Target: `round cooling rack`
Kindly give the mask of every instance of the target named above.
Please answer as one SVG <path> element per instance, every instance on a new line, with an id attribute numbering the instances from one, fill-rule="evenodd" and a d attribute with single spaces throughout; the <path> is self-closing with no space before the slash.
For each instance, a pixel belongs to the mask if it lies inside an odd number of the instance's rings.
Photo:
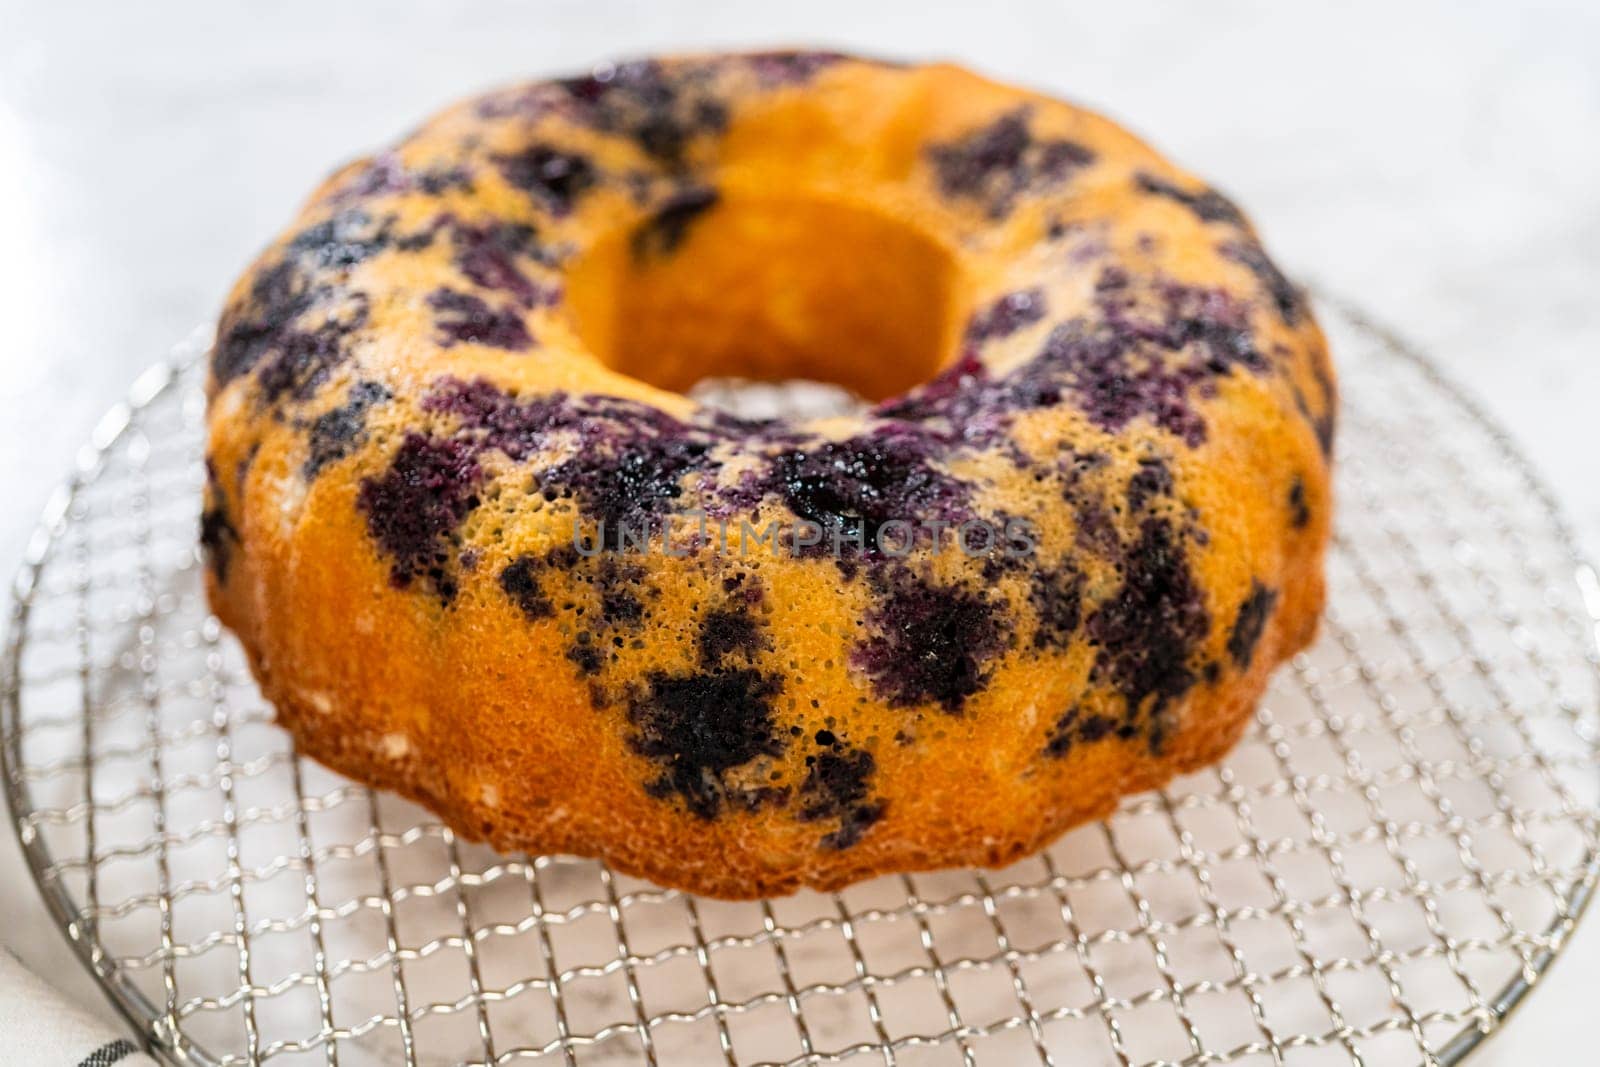
<path id="1" fill-rule="evenodd" d="M 1549 495 L 1499 431 L 1428 365 L 1351 312 L 1324 307 L 1346 394 L 1338 466 L 1338 532 L 1328 560 L 1332 599 L 1319 643 L 1279 672 L 1248 736 L 1222 765 L 1181 779 L 1008 869 L 887 877 L 835 894 L 731 904 L 669 892 L 569 856 L 505 856 L 459 839 L 418 807 L 361 787 L 297 755 L 251 682 L 238 648 L 205 609 L 195 537 L 203 473 L 200 347 L 147 374 L 102 424 L 47 512 L 18 580 L 4 679 L 4 777 L 15 826 L 47 904 L 82 958 L 158 1053 L 179 1064 L 802 1064 L 1453 1064 L 1498 1027 L 1566 943 L 1600 873 L 1600 732 L 1595 635 L 1600 583 L 1578 559 Z"/>

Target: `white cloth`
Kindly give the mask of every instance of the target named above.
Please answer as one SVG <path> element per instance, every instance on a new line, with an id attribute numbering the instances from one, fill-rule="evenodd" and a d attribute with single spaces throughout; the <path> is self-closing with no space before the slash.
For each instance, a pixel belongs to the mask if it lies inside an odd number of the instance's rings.
<path id="1" fill-rule="evenodd" d="M 0 1067 L 156 1067 L 156 1061 L 141 1050 L 137 1043 L 64 998 L 59 992 L 24 966 L 13 954 L 0 948 Z"/>

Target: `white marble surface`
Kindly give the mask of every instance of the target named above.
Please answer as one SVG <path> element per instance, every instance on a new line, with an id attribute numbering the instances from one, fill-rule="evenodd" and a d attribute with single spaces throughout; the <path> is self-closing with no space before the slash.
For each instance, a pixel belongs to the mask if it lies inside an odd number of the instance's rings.
<path id="1" fill-rule="evenodd" d="M 1600 7 L 1578 0 L 1497 6 L 1356 1 L 1328 10 L 1230 0 L 1201 6 L 1122 0 L 1116 3 L 867 4 L 829 0 L 622 5 L 589 0 L 537 3 L 290 2 L 247 8 L 219 3 L 72 5 L 3 0 L 0 14 L 0 481 L 8 489 L 0 525 L 0 570 L 12 571 L 37 509 L 95 419 L 140 369 L 213 312 L 231 278 L 323 172 L 350 154 L 393 137 L 435 106 L 466 91 L 523 76 L 575 70 L 605 57 L 675 48 L 811 42 L 905 57 L 944 56 L 1102 106 L 1234 195 L 1252 212 L 1281 262 L 1366 307 L 1438 357 L 1506 423 L 1555 485 L 1592 556 L 1600 545 L 1600 482 L 1594 475 L 1594 410 L 1600 384 Z M 1490 1066 L 1567 1061 L 1594 1036 L 1593 995 L 1600 978 L 1600 920 L 1591 920 L 1533 1000 L 1474 1062 Z M 51 979 L 89 1003 L 103 1004 L 46 920 L 8 834 L 0 848 L 0 936 Z"/>

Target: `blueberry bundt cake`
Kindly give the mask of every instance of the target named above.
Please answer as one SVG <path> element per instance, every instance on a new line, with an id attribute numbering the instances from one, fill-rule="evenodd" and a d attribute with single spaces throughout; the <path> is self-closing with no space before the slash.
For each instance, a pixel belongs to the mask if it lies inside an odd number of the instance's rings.
<path id="1" fill-rule="evenodd" d="M 337 172 L 230 294 L 210 363 L 208 486 L 202 521 L 210 597 L 302 751 L 351 776 L 422 801 L 461 833 L 505 849 L 586 854 L 667 885 L 730 898 L 834 887 L 884 871 L 1008 862 L 1139 791 L 1220 757 L 1242 732 L 1271 669 L 1310 640 L 1322 601 L 1335 389 L 1324 340 L 1301 293 L 1275 268 L 1237 207 L 1101 116 L 949 66 L 905 66 L 813 52 L 651 59 L 495 92 L 449 108 L 392 148 Z M 871 404 L 858 414 L 809 418 L 741 418 L 684 392 L 713 377 L 837 382 Z"/>

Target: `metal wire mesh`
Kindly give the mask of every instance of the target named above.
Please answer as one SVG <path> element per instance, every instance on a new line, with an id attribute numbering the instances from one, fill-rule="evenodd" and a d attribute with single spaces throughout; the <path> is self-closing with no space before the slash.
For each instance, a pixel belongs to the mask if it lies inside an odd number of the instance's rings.
<path id="1" fill-rule="evenodd" d="M 4 778 L 16 826 L 45 898 L 86 962 L 162 1054 L 183 1063 L 561 1063 L 1212 1064 L 1453 1063 L 1496 1027 L 1564 944 L 1597 879 L 1597 753 L 1595 574 L 1579 564 L 1548 496 L 1499 433 L 1415 358 L 1349 313 L 1327 310 L 1347 394 L 1339 470 L 1340 530 L 1329 563 L 1333 599 L 1320 643 L 1279 674 L 1249 736 L 1225 763 L 1124 803 L 1119 813 L 1004 871 L 947 871 L 882 879 L 839 893 L 733 905 L 665 891 L 567 856 L 503 856 L 460 840 L 419 808 L 361 787 L 297 756 L 249 680 L 237 648 L 204 609 L 195 543 L 203 406 L 194 365 L 152 371 L 102 425 L 48 511 L 18 581 L 4 688 Z"/>

